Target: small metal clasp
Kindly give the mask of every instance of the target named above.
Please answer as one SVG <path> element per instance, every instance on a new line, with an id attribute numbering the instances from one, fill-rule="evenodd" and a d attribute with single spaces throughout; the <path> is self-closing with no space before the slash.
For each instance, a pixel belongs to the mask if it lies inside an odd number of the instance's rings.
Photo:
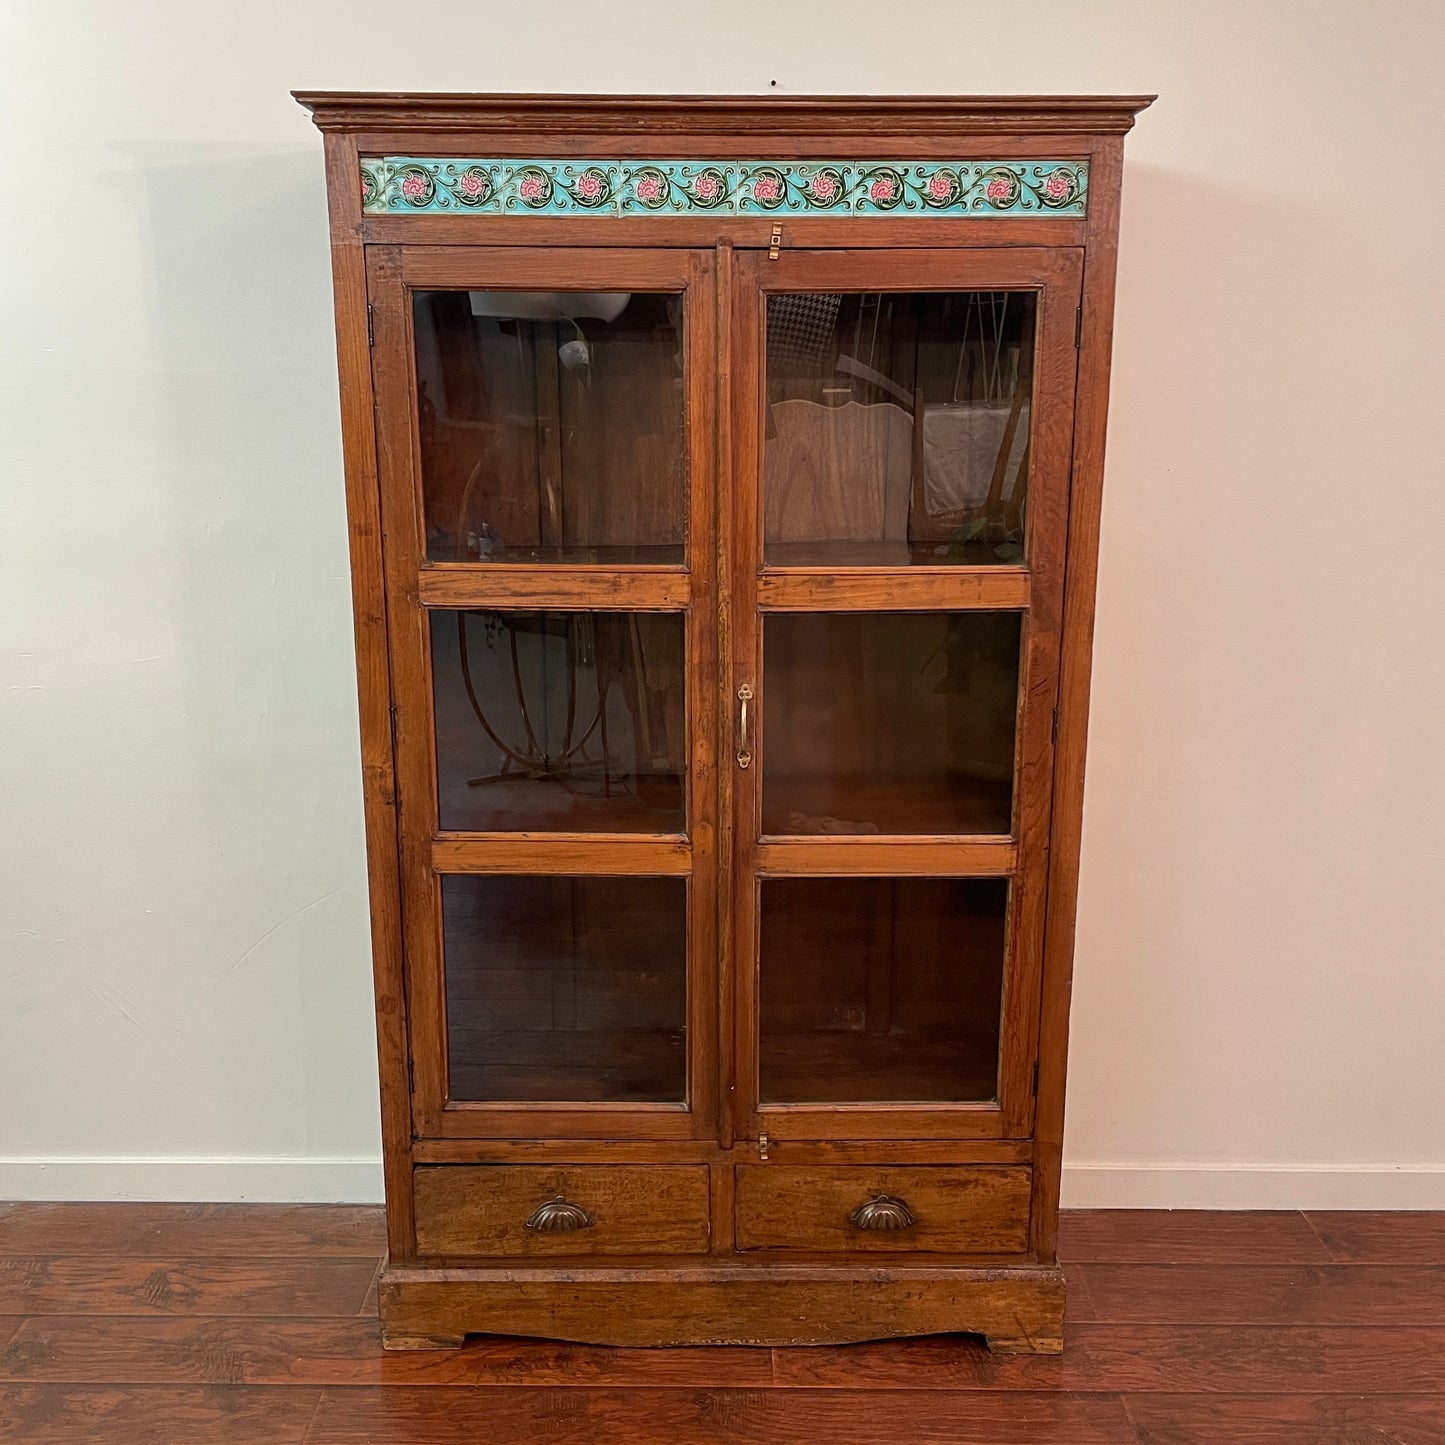
<path id="1" fill-rule="evenodd" d="M 780 249 L 782 242 L 782 228 L 780 224 L 776 224 L 772 227 L 769 244 L 769 260 L 779 260 Z"/>

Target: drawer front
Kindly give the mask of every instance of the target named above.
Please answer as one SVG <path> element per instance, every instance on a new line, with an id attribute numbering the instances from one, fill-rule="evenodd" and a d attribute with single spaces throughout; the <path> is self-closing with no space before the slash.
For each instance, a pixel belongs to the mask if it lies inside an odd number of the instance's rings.
<path id="1" fill-rule="evenodd" d="M 414 1171 L 417 1245 L 420 1255 L 536 1257 L 601 1254 L 703 1253 L 709 1244 L 709 1175 L 706 1165 L 626 1167 L 606 1166 L 484 1166 L 422 1166 Z"/>
<path id="2" fill-rule="evenodd" d="M 798 1167 L 759 1165 L 738 1167 L 736 1174 L 736 1244 L 738 1249 L 787 1249 L 840 1252 L 876 1251 L 1017 1254 L 1027 1249 L 1032 1169 L 1018 1166 Z"/>

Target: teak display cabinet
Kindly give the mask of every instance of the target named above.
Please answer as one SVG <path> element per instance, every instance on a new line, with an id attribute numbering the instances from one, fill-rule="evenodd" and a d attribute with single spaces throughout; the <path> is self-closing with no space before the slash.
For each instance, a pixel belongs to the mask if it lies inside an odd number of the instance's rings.
<path id="1" fill-rule="evenodd" d="M 354 588 L 390 1255 L 378 1296 L 388 1348 L 442 1347 L 483 1331 L 624 1344 L 825 1342 L 943 1331 L 982 1332 L 996 1350 L 1060 1350 L 1064 1288 L 1055 1253 L 1069 994 L 1123 136 L 1149 97 L 787 99 L 300 94 L 325 136 Z"/>

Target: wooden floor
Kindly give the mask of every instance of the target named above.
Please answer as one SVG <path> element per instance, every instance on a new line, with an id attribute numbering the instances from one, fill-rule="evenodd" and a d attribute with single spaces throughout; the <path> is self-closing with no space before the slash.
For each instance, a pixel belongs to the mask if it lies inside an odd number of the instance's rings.
<path id="1" fill-rule="evenodd" d="M 0 1442 L 259 1442 L 263 1445 L 489 1442 L 790 1445 L 794 1442 L 947 1442 L 952 1445 L 1064 1442 L 1405 1445 L 1445 1442 L 1445 1214 L 1377 1214 L 1076 1212 L 1065 1217 L 1061 1246 L 1071 1293 L 1064 1357 L 992 1357 L 970 1339 L 946 1338 L 841 1348 L 624 1351 L 502 1339 L 478 1340 L 456 1353 L 383 1355 L 372 1295 L 383 1241 L 379 1210 L 347 1207 L 0 1204 Z"/>

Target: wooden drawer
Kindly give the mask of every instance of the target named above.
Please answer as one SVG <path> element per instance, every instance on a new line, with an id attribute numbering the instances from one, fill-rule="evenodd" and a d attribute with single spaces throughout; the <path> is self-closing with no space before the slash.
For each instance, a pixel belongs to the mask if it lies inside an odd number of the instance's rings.
<path id="1" fill-rule="evenodd" d="M 706 1165 L 626 1167 L 604 1166 L 483 1166 L 424 1166 L 414 1170 L 417 1247 L 420 1255 L 477 1256 L 541 1256 L 611 1254 L 702 1253 L 708 1249 L 710 1223 L 708 1173 Z"/>
<path id="2" fill-rule="evenodd" d="M 736 1168 L 736 1247 L 741 1250 L 774 1248 L 832 1252 L 878 1251 L 1019 1254 L 1027 1248 L 1032 1169 L 1018 1166 L 802 1166 L 756 1165 Z"/>

